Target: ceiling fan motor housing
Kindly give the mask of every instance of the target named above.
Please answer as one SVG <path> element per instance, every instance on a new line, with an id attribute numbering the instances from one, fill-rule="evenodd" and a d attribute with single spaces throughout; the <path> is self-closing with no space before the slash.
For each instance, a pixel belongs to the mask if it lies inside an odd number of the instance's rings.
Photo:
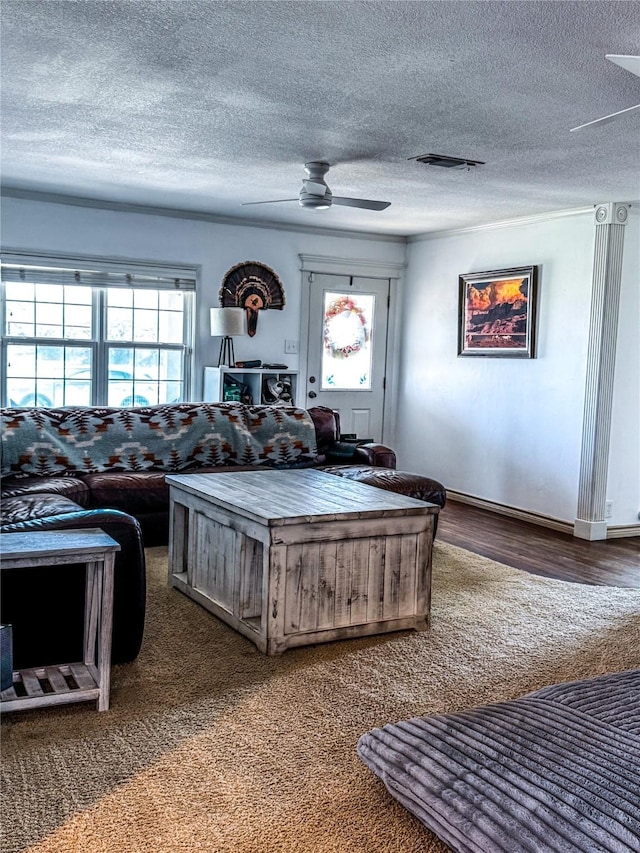
<path id="1" fill-rule="evenodd" d="M 325 161 L 310 161 L 305 164 L 305 169 L 309 177 L 303 180 L 301 189 L 297 199 L 301 207 L 312 209 L 326 209 L 334 205 L 352 207 L 367 210 L 382 211 L 389 207 L 392 202 L 387 202 L 348 197 L 334 196 L 324 180 L 326 174 L 330 167 L 329 163 Z M 266 201 L 246 202 L 242 204 L 265 204 L 281 202 L 295 202 L 296 198 L 288 198 Z"/>
<path id="2" fill-rule="evenodd" d="M 308 180 L 303 180 L 303 185 L 299 195 L 299 202 L 301 206 L 308 208 L 322 209 L 330 207 L 332 203 L 332 193 L 328 186 L 324 180 L 324 176 L 330 168 L 330 164 L 323 161 L 313 161 L 305 164 L 305 170 L 309 176 Z"/>

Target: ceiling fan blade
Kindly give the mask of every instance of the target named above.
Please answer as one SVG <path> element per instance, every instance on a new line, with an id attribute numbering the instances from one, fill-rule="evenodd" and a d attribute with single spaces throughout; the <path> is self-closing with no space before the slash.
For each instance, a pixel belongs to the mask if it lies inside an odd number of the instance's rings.
<path id="1" fill-rule="evenodd" d="M 622 55 L 610 55 L 606 55 L 606 59 L 618 65 L 633 74 L 640 76 L 640 56 Z"/>
<path id="2" fill-rule="evenodd" d="M 267 204 L 285 202 L 291 202 L 293 201 L 298 202 L 300 198 L 296 197 L 291 199 L 286 199 L 270 200 L 254 202 L 241 203 L 241 206 L 255 205 L 262 204 Z"/>
<path id="3" fill-rule="evenodd" d="M 327 193 L 327 188 L 326 184 L 322 183 L 315 182 L 307 179 L 303 179 L 302 183 L 305 191 L 312 195 L 323 196 Z"/>
<path id="4" fill-rule="evenodd" d="M 619 111 L 570 129 L 570 132 L 578 131 L 588 127 L 597 126 L 608 123 L 614 120 L 618 117 L 640 109 L 640 104 L 633 106 Z"/>
<path id="5" fill-rule="evenodd" d="M 339 197 L 333 196 L 332 202 L 337 205 L 380 211 L 384 210 L 390 206 L 391 202 L 377 201 L 362 199 Z"/>

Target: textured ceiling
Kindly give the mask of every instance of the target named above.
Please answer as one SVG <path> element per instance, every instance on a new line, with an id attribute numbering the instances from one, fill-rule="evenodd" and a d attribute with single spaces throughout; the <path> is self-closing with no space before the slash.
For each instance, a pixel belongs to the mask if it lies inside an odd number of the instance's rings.
<path id="1" fill-rule="evenodd" d="M 605 60 L 605 53 L 637 54 L 640 43 L 640 2 L 521 2 L 360 2 L 356 0 L 289 2 L 225 2 L 221 0 L 126 0 L 2 0 L 2 179 L 6 190 L 36 191 L 297 225 L 407 235 L 492 222 L 612 200 L 640 199 L 640 111 L 603 126 L 569 134 L 569 128 L 640 102 L 640 78 Z M 241 207 L 240 202 L 297 197 L 305 160 L 326 159 L 333 165 L 326 179 L 334 194 L 392 201 L 387 211 L 377 213 L 337 207 L 320 211 L 301 209 L 297 203 Z M 452 171 L 421 165 L 407 158 L 431 152 L 486 161 L 474 171 Z"/>

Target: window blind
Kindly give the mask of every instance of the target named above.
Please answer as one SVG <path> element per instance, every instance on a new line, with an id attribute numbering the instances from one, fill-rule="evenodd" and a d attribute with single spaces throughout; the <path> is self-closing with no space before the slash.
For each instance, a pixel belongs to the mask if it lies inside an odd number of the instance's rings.
<path id="1" fill-rule="evenodd" d="M 196 289 L 195 270 L 166 267 L 161 268 L 136 264 L 88 264 L 86 260 L 76 265 L 72 259 L 54 259 L 34 258 L 4 254 L 1 265 L 1 281 L 92 287 L 151 288 L 156 289 L 192 291 Z"/>

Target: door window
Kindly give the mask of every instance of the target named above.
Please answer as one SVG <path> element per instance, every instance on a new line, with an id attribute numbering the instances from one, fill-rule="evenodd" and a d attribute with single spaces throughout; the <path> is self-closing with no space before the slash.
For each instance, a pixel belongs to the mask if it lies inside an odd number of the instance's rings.
<path id="1" fill-rule="evenodd" d="M 373 319 L 375 308 L 375 295 L 326 291 L 324 295 L 324 309 L 321 384 L 322 390 L 371 390 L 371 383 L 373 340 Z"/>

